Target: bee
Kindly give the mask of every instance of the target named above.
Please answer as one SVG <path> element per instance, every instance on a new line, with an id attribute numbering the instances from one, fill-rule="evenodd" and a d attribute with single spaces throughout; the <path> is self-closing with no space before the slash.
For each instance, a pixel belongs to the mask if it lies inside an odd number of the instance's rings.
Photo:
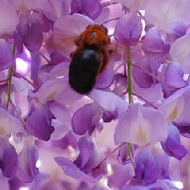
<path id="1" fill-rule="evenodd" d="M 95 84 L 97 76 L 104 71 L 105 68 L 108 63 L 108 58 L 111 51 L 112 50 L 108 50 L 108 46 L 110 43 L 110 37 L 108 36 L 108 32 L 106 28 L 104 26 L 100 25 L 90 25 L 81 34 L 75 41 L 76 46 L 77 46 L 75 51 L 70 54 L 70 56 L 72 60 L 70 64 L 69 71 L 69 83 L 72 88 L 79 93 L 84 94 L 90 92 L 93 88 Z"/>

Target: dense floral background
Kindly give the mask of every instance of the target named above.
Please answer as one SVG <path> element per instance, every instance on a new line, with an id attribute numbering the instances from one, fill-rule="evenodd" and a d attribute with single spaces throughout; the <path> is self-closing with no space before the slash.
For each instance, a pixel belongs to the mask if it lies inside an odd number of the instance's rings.
<path id="1" fill-rule="evenodd" d="M 68 0 L 0 0 L 0 162 L 0 189 L 5 190 L 144 190 L 190 190 L 190 149 L 188 145 L 190 141 L 190 13 L 190 0 Z M 68 76 L 71 59 L 69 55 L 77 48 L 73 41 L 91 24 L 96 24 L 105 26 L 111 39 L 110 49 L 112 53 L 109 57 L 109 62 L 104 72 L 98 75 L 93 90 L 86 94 L 79 94 L 70 87 Z"/>

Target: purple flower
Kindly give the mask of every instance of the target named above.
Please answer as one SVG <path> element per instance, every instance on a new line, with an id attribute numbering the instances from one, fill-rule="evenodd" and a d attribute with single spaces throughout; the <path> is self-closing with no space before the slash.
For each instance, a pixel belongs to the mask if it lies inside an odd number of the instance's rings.
<path id="1" fill-rule="evenodd" d="M 181 89 L 177 91 L 170 96 L 160 105 L 159 110 L 163 112 L 169 120 L 174 122 L 178 125 L 186 125 L 190 123 L 190 120 L 188 112 L 190 103 L 189 98 L 190 93 L 189 86 L 186 87 Z"/>
<path id="2" fill-rule="evenodd" d="M 187 152 L 183 145 L 181 145 L 180 140 L 180 134 L 178 130 L 175 126 L 170 126 L 170 129 L 169 134 L 167 139 L 163 144 L 162 142 L 162 147 L 169 156 L 172 156 L 180 160 L 185 156 Z"/>
<path id="3" fill-rule="evenodd" d="M 2 177 L 0 173 L 0 180 L 1 188 L 4 190 L 10 190 L 9 182 L 8 179 L 3 176 Z"/>
<path id="4" fill-rule="evenodd" d="M 0 168 L 2 171 L 3 175 L 10 178 L 14 176 L 16 173 L 18 165 L 18 157 L 14 147 L 7 141 L 9 140 L 1 137 L 0 140 Z"/>
<path id="5" fill-rule="evenodd" d="M 127 155 L 128 148 L 127 144 L 125 144 L 120 147 L 117 159 L 118 159 L 119 163 L 125 165 L 131 162 L 130 156 L 128 159 L 126 155 Z M 134 153 L 133 149 L 131 149 L 130 154 L 132 157 L 134 154 Z"/>
<path id="6" fill-rule="evenodd" d="M 7 42 L 3 39 L 0 39 L 0 70 L 3 70 L 9 68 L 12 63 L 10 62 L 13 60 L 12 49 L 12 44 L 11 44 Z"/>
<path id="7" fill-rule="evenodd" d="M 159 64 L 157 60 L 153 58 L 149 57 L 143 57 L 143 58 L 136 63 L 134 64 L 138 66 L 139 67 L 133 66 L 132 71 L 133 76 L 135 81 L 140 87 L 144 88 L 148 88 L 157 83 L 158 81 L 157 79 L 152 76 L 158 77 L 158 69 L 160 65 Z M 149 74 L 144 71 L 147 71 L 151 74 Z M 152 74 L 153 76 L 149 75 Z"/>
<path id="8" fill-rule="evenodd" d="M 164 30 L 165 34 L 166 32 L 167 37 L 170 42 L 174 42 L 177 39 L 185 35 L 187 31 L 188 27 L 186 23 L 182 21 L 177 21 L 170 23 L 164 28 Z"/>
<path id="9" fill-rule="evenodd" d="M 132 166 L 129 164 L 124 166 L 117 163 L 116 163 L 112 165 L 111 165 L 113 173 L 109 176 L 108 177 L 108 185 L 109 187 L 114 189 L 115 188 L 121 189 L 130 179 L 134 174 L 134 172 Z"/>
<path id="10" fill-rule="evenodd" d="M 164 93 L 165 91 L 165 96 L 167 97 L 174 93 L 178 89 L 186 87 L 188 84 L 188 82 L 183 79 L 184 73 L 184 72 L 180 63 L 171 62 L 167 67 L 165 71 L 165 73 L 162 85 L 163 87 Z"/>
<path id="11" fill-rule="evenodd" d="M 18 29 L 18 33 L 16 34 L 17 44 L 18 45 L 20 46 L 21 44 L 19 43 L 23 43 L 30 51 L 35 51 L 39 50 L 42 44 L 43 40 L 43 32 L 48 32 L 50 28 L 46 17 L 42 14 L 35 12 L 32 14 L 31 15 L 30 11 L 26 11 L 26 12 L 21 14 L 20 17 L 20 25 L 16 28 Z M 20 34 L 20 38 L 19 36 Z M 19 39 L 21 40 L 18 40 Z"/>
<path id="12" fill-rule="evenodd" d="M 143 148 L 145 149 L 141 149 L 136 153 L 135 158 L 135 174 L 137 178 L 137 179 L 142 180 L 147 184 L 155 182 L 159 177 L 160 175 L 160 170 L 158 161 L 155 155 L 147 149 Z"/>
<path id="13" fill-rule="evenodd" d="M 33 143 L 28 139 L 27 138 L 24 142 L 24 146 L 22 150 L 18 155 L 18 169 L 16 175 L 20 180 L 20 181 L 29 183 L 33 181 L 38 173 L 39 173 L 37 167 L 36 169 L 36 164 L 38 157 L 38 153 L 37 149 L 34 145 L 30 144 Z"/>
<path id="14" fill-rule="evenodd" d="M 80 13 L 86 15 L 91 18 L 94 19 L 95 19 L 99 16 L 102 11 L 102 7 L 99 1 L 100 0 L 92 0 L 90 1 L 86 0 L 82 0 L 76 1 L 78 0 L 72 0 L 71 5 L 71 14 L 76 13 Z"/>
<path id="15" fill-rule="evenodd" d="M 102 117 L 103 112 L 102 111 L 101 107 L 95 103 L 91 103 L 93 104 L 87 104 L 84 106 L 78 109 L 74 114 L 72 120 L 72 127 L 74 132 L 79 135 L 84 135 L 88 130 L 88 134 L 91 135 L 92 135 L 93 131 L 97 128 L 99 131 L 100 129 L 100 124 L 99 122 Z"/>
<path id="16" fill-rule="evenodd" d="M 0 137 L 5 137 L 5 136 L 7 137 L 11 135 L 12 134 L 14 134 L 15 135 L 20 133 L 25 134 L 26 132 L 22 123 L 19 119 L 15 117 L 8 112 L 2 108 L 0 108 L 0 124 L 1 122 L 0 129 Z"/>
<path id="17" fill-rule="evenodd" d="M 39 105 L 35 108 L 32 110 L 27 119 L 26 126 L 28 133 L 33 135 L 42 140 L 44 140 L 46 141 L 50 139 L 51 133 L 53 133 L 54 129 L 51 125 L 52 115 L 49 110 L 48 106 L 44 104 L 45 105 Z"/>
<path id="18" fill-rule="evenodd" d="M 163 114 L 159 111 L 151 108 L 145 107 L 139 104 L 132 104 L 130 105 L 129 106 L 128 111 L 120 118 L 116 127 L 115 133 L 114 136 L 115 143 L 118 144 L 124 142 L 129 142 L 135 144 L 141 145 L 145 145 L 149 143 L 154 143 L 158 141 L 165 141 L 167 137 L 168 133 L 168 123 L 166 119 Z"/>
<path id="19" fill-rule="evenodd" d="M 19 18 L 17 14 L 16 10 L 13 6 L 9 1 L 3 1 L 1 0 L 0 3 L 1 4 L 0 9 L 0 37 L 4 35 L 12 35 L 14 31 L 15 31 L 17 26 L 19 22 Z M 7 21 L 8 19 L 8 23 Z"/>
<path id="20" fill-rule="evenodd" d="M 76 160 L 73 162 L 68 159 L 64 157 L 56 157 L 55 160 L 59 166 L 63 169 L 65 174 L 77 179 L 89 182 L 96 182 L 100 180 L 103 176 L 105 171 L 104 170 L 102 167 L 98 168 L 96 168 L 100 160 L 99 155 L 96 149 L 96 145 L 94 143 L 92 138 L 85 137 L 81 137 L 78 143 L 80 153 L 79 154 Z"/>
<path id="21" fill-rule="evenodd" d="M 114 37 L 117 41 L 127 46 L 133 46 L 137 44 L 140 37 L 141 36 L 142 28 L 141 18 L 134 13 L 127 13 L 127 14 L 120 18 L 117 23 L 115 28 Z"/>
<path id="22" fill-rule="evenodd" d="M 71 114 L 67 107 L 60 103 L 58 103 L 54 101 L 49 103 L 50 110 L 54 117 L 54 119 L 52 121 L 52 125 L 54 128 L 55 129 L 53 133 L 52 134 L 52 139 L 59 139 L 65 136 L 71 128 Z"/>
<path id="23" fill-rule="evenodd" d="M 161 30 L 160 31 L 157 27 L 153 27 L 149 29 L 145 36 L 144 41 L 142 48 L 145 53 L 146 54 L 152 56 L 156 56 L 154 57 L 162 59 L 169 54 L 170 46 L 166 43 L 164 35 Z"/>
<path id="24" fill-rule="evenodd" d="M 190 51 L 188 47 L 189 47 L 190 39 L 190 35 L 188 34 L 187 34 L 183 36 L 182 37 L 177 39 L 173 44 L 172 42 L 171 48 L 169 53 L 170 53 L 171 60 L 175 62 L 179 62 L 182 66 L 185 73 L 189 73 L 190 71 L 189 65 Z"/>
<path id="25" fill-rule="evenodd" d="M 53 43 L 55 47 L 56 50 L 64 56 L 68 58 L 70 54 L 75 48 L 74 40 L 78 37 L 79 37 L 81 33 L 85 30 L 87 26 L 93 24 L 93 21 L 89 18 L 85 16 L 78 14 L 75 14 L 71 15 L 63 16 L 57 19 L 54 25 L 53 36 Z"/>
<path id="26" fill-rule="evenodd" d="M 128 108 L 128 104 L 125 100 L 111 92 L 99 90 L 94 89 L 87 95 L 99 104 L 104 110 L 109 112 L 113 114 L 118 117 L 119 117 L 124 114 L 127 110 Z"/>

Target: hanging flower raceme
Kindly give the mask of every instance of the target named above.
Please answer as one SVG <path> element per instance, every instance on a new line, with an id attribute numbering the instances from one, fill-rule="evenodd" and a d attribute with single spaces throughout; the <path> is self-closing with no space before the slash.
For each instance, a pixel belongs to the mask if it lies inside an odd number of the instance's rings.
<path id="1" fill-rule="evenodd" d="M 76 190 L 172 190 L 189 189 L 188 179 L 189 155 L 188 143 L 190 136 L 189 101 L 190 93 L 189 85 L 190 81 L 189 51 L 190 33 L 190 21 L 189 16 L 190 0 L 181 0 L 180 4 L 177 0 L 140 0 L 114 0 L 110 1 L 102 0 L 35 0 L 31 1 L 23 0 L 0 0 L 0 166 L 0 181 L 1 189 L 61 190 L 65 189 Z M 83 86 L 91 80 L 90 72 L 96 66 L 93 78 L 93 84 L 89 91 L 82 93 L 71 84 L 71 77 L 79 86 Z M 73 63 L 77 65 L 73 78 L 71 72 Z M 78 76 L 82 76 L 83 80 L 77 80 Z"/>

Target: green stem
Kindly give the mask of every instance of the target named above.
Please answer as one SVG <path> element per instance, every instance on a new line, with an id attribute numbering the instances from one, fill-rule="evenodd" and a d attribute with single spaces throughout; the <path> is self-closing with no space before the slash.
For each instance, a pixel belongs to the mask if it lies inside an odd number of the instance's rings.
<path id="1" fill-rule="evenodd" d="M 11 91 L 12 79 L 14 70 L 14 66 L 13 65 L 9 68 L 7 80 L 8 80 L 8 95 L 6 108 L 8 109 L 10 101 L 11 101 Z M 14 58 L 16 51 L 16 46 L 17 45 L 13 44 L 13 48 L 12 53 L 13 58 Z"/>
<path id="2" fill-rule="evenodd" d="M 127 61 L 128 73 L 127 82 L 128 80 L 128 85 L 127 92 L 128 90 L 129 103 L 133 103 L 132 92 L 132 71 L 131 70 L 132 66 L 131 55 L 130 51 L 130 47 L 127 47 Z"/>
<path id="3" fill-rule="evenodd" d="M 127 63 L 128 73 L 127 77 L 128 87 L 127 89 L 128 93 L 128 100 L 130 104 L 133 103 L 133 99 L 132 94 L 133 96 L 132 83 L 132 69 L 131 71 L 132 67 L 131 54 L 130 47 L 127 47 Z M 131 149 L 131 145 L 129 142 L 127 145 L 127 153 L 126 158 L 127 160 L 130 156 Z"/>

